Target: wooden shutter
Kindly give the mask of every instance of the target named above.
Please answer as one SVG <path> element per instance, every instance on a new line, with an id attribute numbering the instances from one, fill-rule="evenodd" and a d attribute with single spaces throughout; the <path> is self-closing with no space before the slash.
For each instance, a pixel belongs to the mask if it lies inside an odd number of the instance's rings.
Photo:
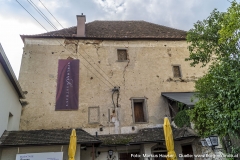
<path id="1" fill-rule="evenodd" d="M 180 66 L 173 66 L 174 77 L 181 77 Z"/>
<path id="2" fill-rule="evenodd" d="M 135 122 L 145 122 L 144 117 L 143 102 L 134 102 L 134 110 Z"/>

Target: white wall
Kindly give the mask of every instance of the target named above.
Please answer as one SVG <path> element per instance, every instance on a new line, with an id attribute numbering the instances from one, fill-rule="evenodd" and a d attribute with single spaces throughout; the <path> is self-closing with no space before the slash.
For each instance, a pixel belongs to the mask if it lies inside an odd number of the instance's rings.
<path id="1" fill-rule="evenodd" d="M 34 153 L 49 152 L 63 152 L 63 160 L 68 160 L 68 145 L 57 145 L 53 146 L 37 146 L 23 147 L 19 147 L 3 148 L 2 151 L 2 156 L 0 158 L 2 160 L 15 160 L 16 158 L 16 154 Z M 75 160 L 80 160 L 80 145 L 77 145 L 76 153 L 75 156 Z"/>
<path id="2" fill-rule="evenodd" d="M 108 150 L 113 150 L 113 156 L 112 160 L 118 160 L 119 158 L 119 153 L 128 153 L 133 152 L 140 151 L 140 145 L 136 145 L 132 146 L 126 146 L 110 147 L 104 147 L 94 148 L 96 153 L 100 152 L 99 153 L 101 154 L 95 156 L 95 160 L 107 160 L 108 154 Z M 92 160 L 92 147 L 87 147 L 87 149 L 85 150 L 81 150 L 81 160 Z"/>
<path id="3" fill-rule="evenodd" d="M 16 91 L 13 86 L 4 70 L 2 65 L 0 63 L 0 137 L 4 131 L 5 130 L 19 130 L 19 124 L 20 120 L 21 112 L 22 107 L 19 101 L 19 97 Z M 10 112 L 13 116 L 11 118 L 11 124 L 10 122 L 8 126 L 9 114 Z"/>

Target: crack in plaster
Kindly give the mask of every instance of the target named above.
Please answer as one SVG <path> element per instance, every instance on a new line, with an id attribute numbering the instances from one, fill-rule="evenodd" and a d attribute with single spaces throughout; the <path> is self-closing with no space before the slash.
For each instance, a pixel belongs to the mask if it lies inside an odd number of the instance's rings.
<path id="1" fill-rule="evenodd" d="M 126 81 L 126 78 L 125 78 L 125 73 L 128 66 L 129 66 L 129 63 L 130 63 L 130 59 L 128 58 L 128 62 L 127 65 L 125 67 L 123 72 L 123 79 L 124 79 L 123 86 L 124 86 L 124 90 L 125 90 L 125 81 Z M 128 56 L 129 57 L 129 56 Z"/>
<path id="2" fill-rule="evenodd" d="M 124 82 L 123 80 L 124 91 L 125 93 L 125 81 L 126 83 L 125 73 L 128 66 L 129 66 L 130 60 L 128 52 L 128 49 L 127 52 L 127 58 L 128 62 L 126 66 L 124 67 L 123 74 L 123 78 Z M 127 41 L 128 43 L 128 47 L 129 45 L 129 41 Z M 124 45 L 125 48 L 129 48 L 127 47 Z"/>
<path id="3" fill-rule="evenodd" d="M 96 53 L 98 57 L 98 63 L 100 63 L 99 55 L 98 51 L 100 47 L 94 44 L 95 50 L 96 48 Z"/>

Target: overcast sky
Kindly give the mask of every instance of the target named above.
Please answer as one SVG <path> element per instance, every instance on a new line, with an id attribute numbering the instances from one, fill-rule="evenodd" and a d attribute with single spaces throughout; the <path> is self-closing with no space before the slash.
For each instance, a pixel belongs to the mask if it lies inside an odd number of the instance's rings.
<path id="1" fill-rule="evenodd" d="M 142 20 L 175 28 L 187 31 L 193 27 L 193 24 L 199 20 L 202 20 L 208 17 L 211 11 L 215 8 L 222 12 L 226 11 L 230 4 L 229 0 L 40 0 L 18 0 L 48 31 L 54 30 L 50 25 L 46 23 L 44 19 L 39 16 L 39 15 L 29 3 L 32 2 L 37 5 L 46 16 L 60 29 L 62 29 L 47 12 L 40 2 L 42 2 L 48 9 L 65 28 L 73 26 L 76 26 L 76 15 L 80 15 L 82 12 L 86 17 L 86 21 L 89 22 L 96 20 Z M 19 35 L 25 34 L 26 35 L 37 34 L 46 32 L 18 3 L 16 0 L 0 0 L 0 41 L 7 56 L 17 77 L 19 73 L 22 53 L 23 43 Z"/>

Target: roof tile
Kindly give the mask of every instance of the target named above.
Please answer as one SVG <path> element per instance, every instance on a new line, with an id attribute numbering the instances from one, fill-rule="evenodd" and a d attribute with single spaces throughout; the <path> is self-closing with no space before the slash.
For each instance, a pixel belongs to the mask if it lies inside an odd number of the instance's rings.
<path id="1" fill-rule="evenodd" d="M 0 139 L 0 146 L 9 146 L 28 145 L 38 145 L 57 144 L 68 144 L 70 139 L 71 131 L 73 129 L 61 129 L 57 130 L 40 130 L 20 131 L 5 131 Z M 76 129 L 77 139 L 77 143 L 100 143 L 100 141 L 85 131 L 81 129 Z"/>
<path id="2" fill-rule="evenodd" d="M 87 23 L 85 28 L 86 33 L 86 37 L 84 38 L 100 38 L 105 39 L 103 38 L 110 39 L 108 38 L 119 39 L 150 39 L 186 39 L 186 35 L 188 33 L 185 31 L 172 28 L 144 21 L 92 21 L 94 22 Z M 25 37 L 52 37 L 56 38 L 59 37 L 63 37 L 67 38 L 76 36 L 77 28 L 75 25 L 74 27 L 72 27 L 56 31 L 44 33 L 43 34 L 31 35 L 22 35 L 23 39 Z"/>

